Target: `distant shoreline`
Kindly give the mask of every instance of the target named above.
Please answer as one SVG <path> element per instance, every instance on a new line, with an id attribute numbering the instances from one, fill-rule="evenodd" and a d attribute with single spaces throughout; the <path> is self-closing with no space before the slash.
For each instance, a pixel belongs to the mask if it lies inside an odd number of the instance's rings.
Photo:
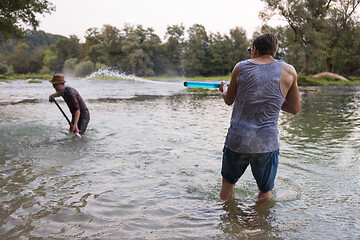
<path id="1" fill-rule="evenodd" d="M 315 76 L 301 76 L 301 74 L 298 78 L 298 85 L 301 86 L 360 86 L 360 77 L 349 78 L 348 77 L 349 81 L 345 81 L 329 76 L 313 77 Z M 169 76 L 147 77 L 142 77 L 145 79 L 157 81 L 211 81 L 230 81 L 232 75 L 227 75 L 223 76 L 217 76 L 205 77 L 201 76 L 193 77 L 179 77 Z M 29 80 L 29 83 L 40 83 L 51 79 L 53 75 L 44 74 L 46 75 L 38 74 L 15 74 L 7 76 L 3 75 L 0 75 L 0 82 L 9 82 L 19 80 Z M 109 80 L 130 80 L 125 78 L 113 77 L 96 77 L 96 79 Z"/>

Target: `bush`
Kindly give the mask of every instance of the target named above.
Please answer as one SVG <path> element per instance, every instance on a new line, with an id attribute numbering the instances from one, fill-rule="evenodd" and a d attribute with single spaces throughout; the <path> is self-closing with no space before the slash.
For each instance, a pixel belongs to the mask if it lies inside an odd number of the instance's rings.
<path id="1" fill-rule="evenodd" d="M 337 79 L 333 77 L 328 75 L 324 75 L 324 76 L 319 77 L 316 79 L 328 81 L 333 81 L 337 80 Z"/>
<path id="2" fill-rule="evenodd" d="M 80 63 L 76 65 L 75 70 L 75 75 L 78 77 L 84 77 L 93 73 L 95 68 L 94 64 L 90 61 L 85 61 L 87 62 L 80 62 Z"/>
<path id="3" fill-rule="evenodd" d="M 39 73 L 42 74 L 52 74 L 53 73 L 47 66 L 43 66 L 43 67 L 40 71 Z"/>
<path id="4" fill-rule="evenodd" d="M 14 70 L 12 65 L 9 65 L 5 62 L 1 63 L 0 64 L 0 74 L 3 75 L 9 75 L 14 74 Z"/>
<path id="5" fill-rule="evenodd" d="M 61 69 L 58 57 L 56 56 L 52 56 L 45 59 L 47 60 L 44 61 L 44 65 L 53 72 L 57 72 L 61 70 Z"/>
<path id="6" fill-rule="evenodd" d="M 324 85 L 320 82 L 322 81 L 317 81 L 317 80 L 310 76 L 298 75 L 298 85 L 301 86 L 319 86 Z"/>
<path id="7" fill-rule="evenodd" d="M 6 63 L 0 63 L 0 74 L 4 75 L 5 74 L 7 73 L 8 67 Z"/>
<path id="8" fill-rule="evenodd" d="M 78 59 L 74 58 L 69 58 L 71 59 L 67 59 L 64 63 L 63 70 L 64 73 L 73 74 L 75 73 L 75 69 L 77 64 L 78 64 Z"/>
<path id="9" fill-rule="evenodd" d="M 15 73 L 14 70 L 13 66 L 12 65 L 8 65 L 8 70 L 6 74 L 9 75 L 11 75 Z"/>

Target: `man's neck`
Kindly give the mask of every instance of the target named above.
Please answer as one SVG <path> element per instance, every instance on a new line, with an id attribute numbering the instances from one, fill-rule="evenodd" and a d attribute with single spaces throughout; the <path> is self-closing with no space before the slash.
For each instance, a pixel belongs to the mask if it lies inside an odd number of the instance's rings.
<path id="1" fill-rule="evenodd" d="M 63 91 L 65 89 L 65 85 L 62 86 L 56 89 L 57 92 Z"/>
<path id="2" fill-rule="evenodd" d="M 255 64 L 265 64 L 270 63 L 276 61 L 273 57 L 274 56 L 268 55 L 262 55 L 260 56 L 256 56 L 249 60 L 251 62 Z"/>

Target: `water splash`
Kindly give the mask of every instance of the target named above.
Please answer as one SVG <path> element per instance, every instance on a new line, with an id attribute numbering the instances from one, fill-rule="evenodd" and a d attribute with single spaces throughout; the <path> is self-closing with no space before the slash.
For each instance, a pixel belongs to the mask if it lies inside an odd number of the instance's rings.
<path id="1" fill-rule="evenodd" d="M 172 84 L 174 83 L 159 81 L 151 80 L 139 77 L 132 74 L 127 74 L 118 70 L 111 68 L 102 68 L 97 71 L 84 78 L 86 80 L 106 78 L 116 79 L 123 80 L 132 80 L 140 82 L 152 83 L 165 84 Z"/>

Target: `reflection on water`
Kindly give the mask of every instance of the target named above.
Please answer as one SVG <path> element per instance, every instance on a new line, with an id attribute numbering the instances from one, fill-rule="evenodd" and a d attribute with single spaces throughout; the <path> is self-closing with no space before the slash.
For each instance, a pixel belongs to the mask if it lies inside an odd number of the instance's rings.
<path id="1" fill-rule="evenodd" d="M 275 216 L 276 214 L 272 212 L 272 208 L 275 206 L 276 202 L 273 200 L 267 201 L 269 200 L 257 201 L 254 204 L 254 201 L 245 202 L 242 200 L 233 200 L 224 202 L 223 207 L 226 213 L 219 217 L 222 221 L 220 225 L 221 230 L 226 234 L 235 238 L 240 239 L 279 239 L 273 229 L 272 224 L 275 220 Z"/>
<path id="2" fill-rule="evenodd" d="M 272 201 L 256 202 L 257 187 L 249 168 L 240 180 L 235 190 L 236 200 L 224 202 L 219 199 L 221 184 L 220 173 L 223 141 L 230 121 L 231 108 L 225 105 L 216 91 L 194 92 L 182 87 L 182 82 L 122 81 L 70 80 L 66 82 L 77 88 L 87 103 L 92 115 L 85 141 L 80 141 L 68 133 L 67 123 L 54 104 L 48 103 L 48 96 L 53 90 L 49 83 L 32 84 L 22 81 L 0 84 L 0 239 L 36 238 L 55 239 L 230 239 L 319 239 L 324 238 L 339 239 L 356 239 L 360 234 L 359 212 L 360 196 L 359 192 L 360 112 L 360 88 L 316 88 L 312 91 L 302 91 L 302 109 L 296 117 L 285 113 L 280 114 L 279 128 L 281 136 L 280 162 Z M 64 102 L 59 100 L 60 105 L 70 115 Z"/>

